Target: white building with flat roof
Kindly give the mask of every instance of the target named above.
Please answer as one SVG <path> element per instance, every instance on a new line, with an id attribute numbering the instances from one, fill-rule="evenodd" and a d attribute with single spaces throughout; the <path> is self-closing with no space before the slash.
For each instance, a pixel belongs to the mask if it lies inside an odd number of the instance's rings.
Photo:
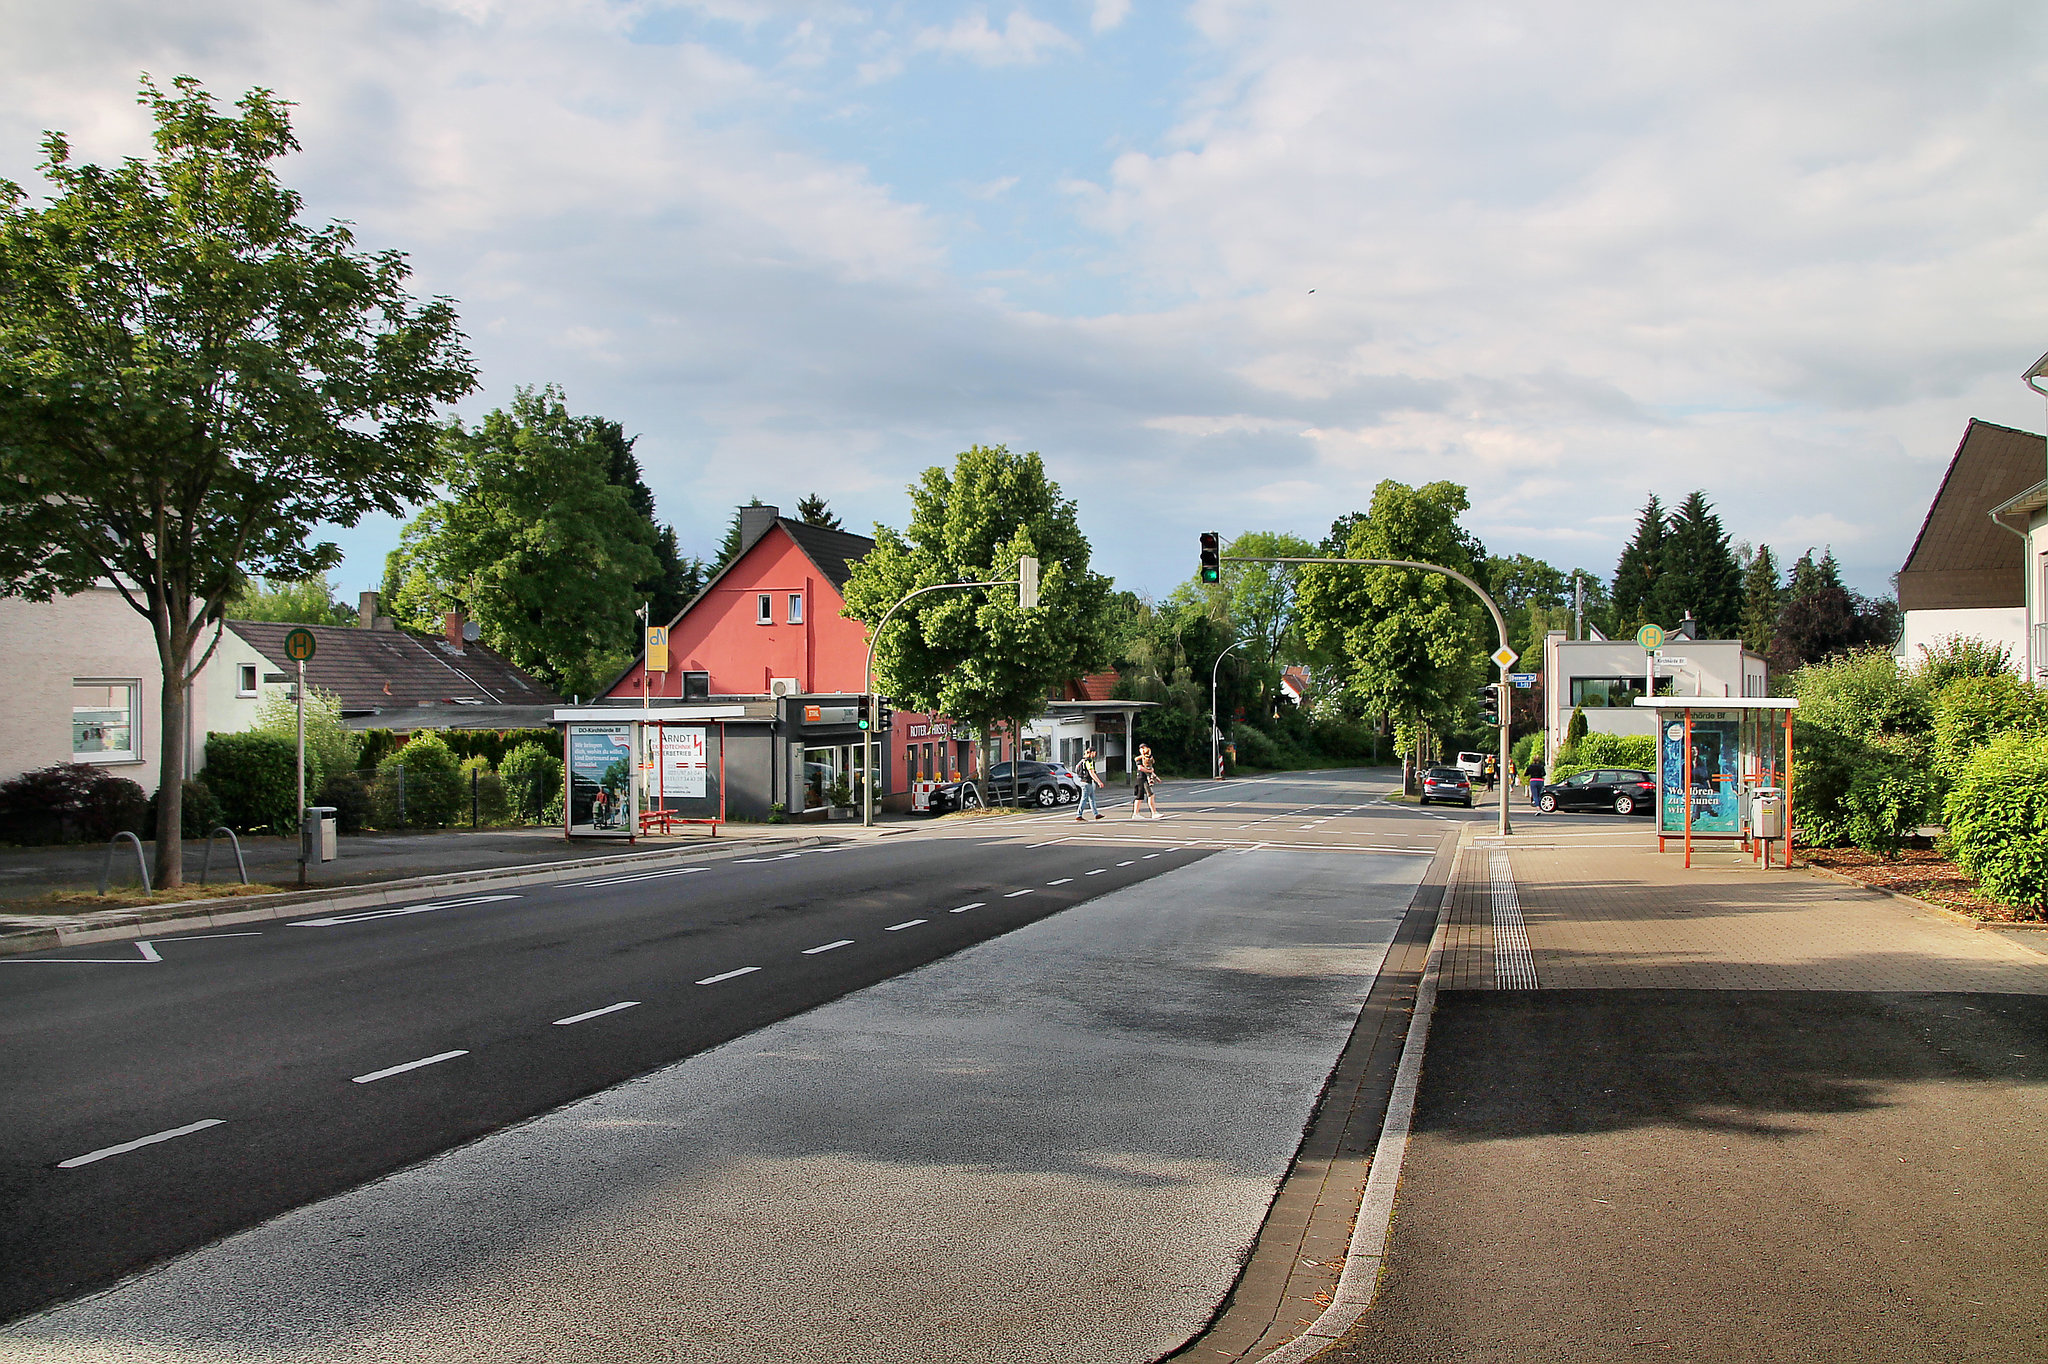
<path id="1" fill-rule="evenodd" d="M 1552 631 L 1545 638 L 1543 675 L 1546 771 L 1552 764 L 1575 709 L 1584 710 L 1589 730 L 1619 735 L 1656 733 L 1654 711 L 1635 708 L 1636 699 L 1650 695 L 1651 656 L 1632 640 L 1569 640 L 1563 631 Z M 1767 661 L 1737 640 L 1697 640 L 1668 636 L 1655 665 L 1655 695 L 1715 697 L 1763 697 L 1769 694 Z"/>

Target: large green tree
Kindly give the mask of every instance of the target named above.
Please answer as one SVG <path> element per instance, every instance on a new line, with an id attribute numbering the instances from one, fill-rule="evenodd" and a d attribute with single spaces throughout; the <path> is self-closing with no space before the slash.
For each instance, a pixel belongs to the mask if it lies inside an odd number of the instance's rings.
<path id="1" fill-rule="evenodd" d="M 1267 713 L 1278 700 L 1281 669 L 1288 664 L 1305 661 L 1297 624 L 1298 592 L 1302 566 L 1252 563 L 1227 563 L 1219 585 L 1191 584 L 1210 598 L 1212 614 L 1230 623 L 1239 646 L 1231 658 L 1240 659 L 1254 695 L 1246 699 Z M 1222 549 L 1224 556 L 1302 558 L 1319 556 L 1319 547 L 1301 537 L 1281 532 L 1243 531 Z"/>
<path id="2" fill-rule="evenodd" d="M 1663 545 L 1668 529 L 1665 513 L 1658 498 L 1652 493 L 1639 517 L 1634 537 L 1621 555 L 1613 575 L 1610 602 L 1612 624 L 1618 631 L 1627 633 L 1651 619 L 1652 592 L 1663 567 Z"/>
<path id="3" fill-rule="evenodd" d="M 519 388 L 509 409 L 494 410 L 472 429 L 452 421 L 441 434 L 448 457 L 447 496 L 416 519 L 387 563 L 386 586 L 400 619 L 425 627 L 440 608 L 459 609 L 477 622 L 486 644 L 561 692 L 590 695 L 632 658 L 644 585 L 656 575 L 655 527 L 633 503 L 630 487 L 613 480 L 617 442 L 606 439 L 611 423 L 569 413 L 558 388 Z"/>
<path id="4" fill-rule="evenodd" d="M 1090 569 L 1091 546 L 1079 528 L 1076 506 L 1048 476 L 1038 453 L 1014 454 L 1004 446 L 974 447 L 958 455 L 952 468 L 930 467 L 909 490 L 913 514 L 903 532 L 877 524 L 874 549 L 855 563 L 845 589 L 845 615 L 875 628 L 889 609 L 916 589 L 944 583 L 1015 579 L 1020 555 L 1041 560 L 1040 605 L 1023 609 L 1016 588 L 974 588 L 927 593 L 898 613 L 875 646 L 876 686 L 905 706 L 966 722 L 985 736 L 1000 722 L 1021 727 L 1060 685 L 1105 667 L 1117 635 L 1110 580 Z"/>
<path id="5" fill-rule="evenodd" d="M 1742 576 L 1743 603 L 1740 624 L 1740 637 L 1746 647 L 1760 654 L 1767 654 L 1775 634 L 1778 618 L 1784 604 L 1784 594 L 1775 557 L 1769 545 L 1760 545 L 1750 554 Z"/>
<path id="6" fill-rule="evenodd" d="M 271 622 L 284 622 L 330 626 L 350 626 L 357 623 L 357 609 L 334 601 L 333 587 L 325 573 L 295 581 L 263 578 L 252 579 L 223 606 L 226 618 Z"/>
<path id="7" fill-rule="evenodd" d="M 332 542 L 308 544 L 307 528 L 325 521 L 350 526 L 371 510 L 395 514 L 426 496 L 438 464 L 436 410 L 471 389 L 475 377 L 450 301 L 413 299 L 401 253 L 359 251 L 347 226 L 304 224 L 300 197 L 280 184 L 272 163 L 298 149 L 284 100 L 255 88 L 225 115 L 195 79 L 180 76 L 167 94 L 145 79 L 141 98 L 154 115 L 154 155 L 107 167 L 74 164 L 65 137 L 48 133 L 41 170 L 52 192 L 37 208 L 16 183 L 0 181 L 0 592 L 40 601 L 109 581 L 151 627 L 162 672 L 156 884 L 182 884 L 180 832 L 189 689 L 217 642 L 224 606 L 251 574 L 300 580 L 334 567 L 341 554 Z"/>
<path id="8" fill-rule="evenodd" d="M 1661 567 L 1648 595 L 1648 616 L 1663 625 L 1674 625 L 1689 613 L 1696 623 L 1698 638 L 1732 639 L 1740 628 L 1743 602 L 1741 570 L 1720 521 L 1701 491 L 1695 490 L 1670 514 L 1660 550 Z"/>
<path id="9" fill-rule="evenodd" d="M 1404 569 L 1313 566 L 1302 573 L 1298 609 L 1305 642 L 1328 657 L 1342 659 L 1352 693 L 1374 711 L 1392 718 L 1407 762 L 1422 726 L 1439 729 L 1458 723 L 1487 667 L 1487 656 L 1497 642 L 1481 602 L 1466 587 L 1439 574 Z M 1390 480 L 1378 484 L 1366 519 L 1352 524 L 1345 557 L 1401 559 L 1439 565 L 1478 579 L 1483 551 L 1457 521 L 1470 505 L 1465 487 L 1445 480 L 1414 488 Z"/>

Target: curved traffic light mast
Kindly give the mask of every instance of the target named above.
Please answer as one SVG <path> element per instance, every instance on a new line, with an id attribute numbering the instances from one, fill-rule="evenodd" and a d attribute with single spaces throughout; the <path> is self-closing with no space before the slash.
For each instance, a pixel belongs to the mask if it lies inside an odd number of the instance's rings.
<path id="1" fill-rule="evenodd" d="M 1227 562 L 1293 565 L 1340 565 L 1394 567 L 1439 573 L 1460 583 L 1473 592 L 1484 605 L 1494 623 L 1499 639 L 1499 649 L 1490 657 L 1500 670 L 1498 711 L 1497 715 L 1498 831 L 1502 837 L 1512 833 L 1509 809 L 1511 783 L 1508 779 L 1509 739 L 1508 670 L 1518 658 L 1509 644 L 1506 622 L 1495 601 L 1476 581 L 1452 568 L 1419 561 L 1348 558 L 1313 558 L 1222 555 L 1214 549 L 1219 544 L 1216 532 L 1201 533 L 1203 582 L 1220 581 L 1220 565 Z M 1209 576 L 1213 565 L 1218 576 Z"/>

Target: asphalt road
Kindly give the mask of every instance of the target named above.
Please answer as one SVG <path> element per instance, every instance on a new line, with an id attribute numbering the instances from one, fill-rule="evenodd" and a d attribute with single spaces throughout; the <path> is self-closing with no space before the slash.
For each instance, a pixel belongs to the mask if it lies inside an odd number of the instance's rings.
<path id="1" fill-rule="evenodd" d="M 1378 851 L 1404 861 L 1427 857 L 1453 815 L 1386 804 L 1386 776 L 1354 773 L 1167 787 L 1162 821 L 1132 820 L 1124 809 L 1078 828 L 1065 811 L 938 825 L 911 834 L 649 876 L 609 877 L 290 922 L 234 934 L 195 933 L 9 958 L 0 970 L 0 1286 L 0 1318 L 17 1316 L 846 995 L 1102 895 L 1221 852 L 1274 847 Z"/>

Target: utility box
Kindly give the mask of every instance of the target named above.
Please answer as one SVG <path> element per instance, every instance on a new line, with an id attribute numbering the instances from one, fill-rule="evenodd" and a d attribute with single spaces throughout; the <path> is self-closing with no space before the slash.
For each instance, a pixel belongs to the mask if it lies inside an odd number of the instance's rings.
<path id="1" fill-rule="evenodd" d="M 1785 823 L 1784 794 L 1782 788 L 1764 787 L 1753 790 L 1751 798 L 1751 836 L 1758 839 L 1779 840 L 1784 837 Z"/>
<path id="2" fill-rule="evenodd" d="M 334 861 L 337 857 L 337 807 L 307 806 L 302 817 L 302 857 L 306 863 L 322 863 Z"/>

